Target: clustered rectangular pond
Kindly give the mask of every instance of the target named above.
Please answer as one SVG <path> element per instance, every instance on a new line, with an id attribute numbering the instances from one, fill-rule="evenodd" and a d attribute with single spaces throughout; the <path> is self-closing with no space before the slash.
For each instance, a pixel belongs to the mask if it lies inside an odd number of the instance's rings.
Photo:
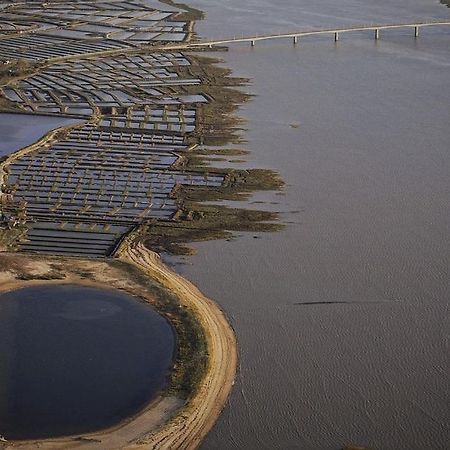
<path id="1" fill-rule="evenodd" d="M 0 58 L 23 58 L 35 60 L 81 55 L 117 49 L 132 49 L 148 43 L 179 42 L 186 39 L 189 23 L 177 19 L 178 11 L 172 8 L 168 11 L 159 11 L 157 1 L 78 1 L 74 2 L 53 0 L 45 2 L 30 0 L 16 4 L 3 0 L 0 5 L 2 16 L 0 23 L 0 31 L 3 44 L 0 48 Z"/>
<path id="2" fill-rule="evenodd" d="M 104 256 L 111 254 L 122 236 L 138 224 L 154 220 L 170 220 L 179 208 L 174 193 L 180 185 L 206 186 L 217 187 L 225 181 L 223 172 L 189 170 L 178 164 L 196 143 L 197 111 L 200 105 L 214 100 L 201 89 L 202 81 L 197 74 L 202 72 L 196 59 L 178 52 L 148 49 L 148 44 L 157 45 L 186 39 L 190 32 L 190 23 L 179 19 L 179 11 L 171 7 L 165 12 L 156 8 L 157 2 L 133 0 L 129 1 L 65 2 L 29 2 L 15 5 L 8 2 L 0 2 L 0 7 L 4 21 L 0 22 L 0 57 L 6 66 L 20 57 L 30 74 L 11 78 L 2 88 L 2 95 L 24 113 L 53 115 L 84 119 L 83 123 L 57 133 L 32 152 L 25 153 L 4 167 L 2 213 L 4 219 L 17 213 L 18 207 L 26 216 L 27 238 L 20 245 L 21 250 L 65 255 Z M 118 53 L 98 54 L 114 48 Z M 6 195 L 15 201 L 5 201 Z"/>

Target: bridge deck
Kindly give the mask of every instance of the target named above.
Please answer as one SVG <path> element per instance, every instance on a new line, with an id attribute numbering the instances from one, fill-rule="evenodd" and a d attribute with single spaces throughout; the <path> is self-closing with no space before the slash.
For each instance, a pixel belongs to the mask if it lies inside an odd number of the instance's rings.
<path id="1" fill-rule="evenodd" d="M 214 40 L 196 42 L 187 44 L 187 47 L 199 47 L 238 43 L 249 42 L 253 44 L 258 41 L 287 38 L 297 38 L 305 36 L 328 34 L 335 34 L 360 31 L 375 31 L 377 34 L 377 39 L 379 30 L 392 29 L 411 28 L 415 29 L 415 35 L 418 36 L 418 29 L 422 27 L 442 26 L 446 26 L 450 25 L 450 21 L 441 21 L 437 22 L 422 22 L 402 24 L 386 24 L 363 26 L 358 26 L 342 28 L 328 29 L 321 29 L 309 30 L 285 33 L 261 35 L 254 36 L 238 37 Z"/>

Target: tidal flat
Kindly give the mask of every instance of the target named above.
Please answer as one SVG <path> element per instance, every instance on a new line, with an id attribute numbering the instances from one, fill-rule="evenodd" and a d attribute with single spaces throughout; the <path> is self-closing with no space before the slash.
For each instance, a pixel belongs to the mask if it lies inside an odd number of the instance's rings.
<path id="1" fill-rule="evenodd" d="M 31 148 L 2 166 L 2 179 L 13 181 L 1 192 L 6 208 L 3 248 L 44 259 L 57 252 L 70 263 L 89 255 L 86 265 L 113 255 L 123 258 L 178 293 L 188 293 L 193 305 L 210 306 L 192 285 L 164 267 L 148 247 L 179 253 L 198 252 L 176 268 L 220 303 L 239 339 L 239 371 L 228 405 L 207 438 L 201 441 L 219 414 L 234 380 L 235 337 L 226 327 L 205 336 L 215 384 L 197 382 L 195 392 L 208 398 L 206 404 L 191 403 L 190 415 L 180 414 L 171 427 L 133 442 L 145 447 L 156 435 L 174 447 L 187 419 L 190 444 L 211 448 L 301 448 L 305 450 L 336 450 L 352 443 L 387 450 L 446 449 L 449 442 L 445 338 L 448 289 L 448 93 L 448 33 L 424 32 L 415 40 L 410 32 L 383 33 L 379 41 L 361 35 L 335 43 L 323 40 L 238 47 L 220 55 L 224 62 L 211 64 L 179 49 L 166 51 L 161 46 L 198 35 L 211 37 L 287 29 L 448 19 L 448 9 L 427 0 L 310 2 L 299 0 L 228 2 L 195 0 L 193 5 L 206 11 L 208 19 L 194 27 L 174 22 L 200 13 L 186 10 L 175 17 L 176 2 L 146 16 L 133 1 L 134 12 L 123 13 L 122 2 L 104 3 L 97 18 L 92 4 L 52 5 L 44 24 L 36 11 L 20 21 L 24 9 L 8 10 L 12 51 L 27 64 L 8 63 L 2 106 L 30 113 L 89 118 L 89 124 L 52 135 L 37 146 L 55 145 L 56 167 L 61 166 L 60 177 L 51 178 L 52 152 Z M 286 184 L 280 193 L 269 190 L 284 183 L 272 172 L 268 192 L 242 188 L 253 176 L 243 166 L 277 169 Z M 72 440 L 71 445 L 120 446 L 108 432 Z M 21 282 L 60 282 L 58 272 L 21 274 Z M 241 103 L 238 119 L 234 105 L 219 101 L 218 85 L 225 99 Z M 206 332 L 216 321 L 205 320 L 204 312 L 196 317 Z M 152 33 L 157 42 L 144 50 L 138 48 Z M 73 20 L 71 29 L 61 29 L 58 17 Z M 227 238 L 196 243 L 187 248 L 188 241 L 213 237 Z M 258 233 L 280 228 L 279 218 L 289 225 L 278 233 Z M 141 23 L 127 32 L 122 28 L 131 20 Z M 127 437 L 136 438 L 132 428 L 120 427 Z M 122 142 L 138 157 L 125 157 Z M 239 180 L 231 193 L 225 179 Z M 219 355 L 232 355 L 225 368 Z M 247 213 L 250 203 L 264 211 Z M 44 445 L 67 447 L 67 440 Z M 237 158 L 248 160 L 232 171 Z M 206 78 L 213 87 L 198 88 Z M 218 336 L 228 336 L 221 342 L 207 341 Z M 146 160 L 150 148 L 158 155 Z M 200 203 L 208 191 L 210 202 Z M 200 424 L 188 420 L 200 416 Z"/>

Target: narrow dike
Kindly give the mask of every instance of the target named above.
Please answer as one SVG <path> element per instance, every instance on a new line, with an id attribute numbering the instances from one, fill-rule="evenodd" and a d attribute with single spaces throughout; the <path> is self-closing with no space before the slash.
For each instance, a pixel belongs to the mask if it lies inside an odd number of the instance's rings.
<path id="1" fill-rule="evenodd" d="M 234 333 L 224 314 L 216 303 L 204 296 L 193 284 L 176 273 L 162 263 L 158 254 L 147 249 L 142 242 L 130 242 L 126 240 L 117 254 L 120 258 L 133 264 L 177 295 L 182 305 L 192 310 L 205 332 L 208 355 L 208 365 L 204 378 L 183 410 L 172 420 L 162 428 L 148 437 L 141 440 L 136 446 L 155 449 L 195 449 L 212 427 L 223 409 L 234 382 L 237 364 L 237 347 Z"/>

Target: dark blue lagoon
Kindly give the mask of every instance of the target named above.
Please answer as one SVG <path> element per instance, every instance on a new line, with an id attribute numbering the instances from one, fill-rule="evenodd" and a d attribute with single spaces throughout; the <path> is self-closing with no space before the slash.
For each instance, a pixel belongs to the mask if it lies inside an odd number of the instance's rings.
<path id="1" fill-rule="evenodd" d="M 0 434 L 9 439 L 27 439 L 76 434 L 111 426 L 140 410 L 164 387 L 172 361 L 174 349 L 174 335 L 170 324 L 153 309 L 127 294 L 116 291 L 73 285 L 29 287 L 0 295 L 0 420 Z"/>

